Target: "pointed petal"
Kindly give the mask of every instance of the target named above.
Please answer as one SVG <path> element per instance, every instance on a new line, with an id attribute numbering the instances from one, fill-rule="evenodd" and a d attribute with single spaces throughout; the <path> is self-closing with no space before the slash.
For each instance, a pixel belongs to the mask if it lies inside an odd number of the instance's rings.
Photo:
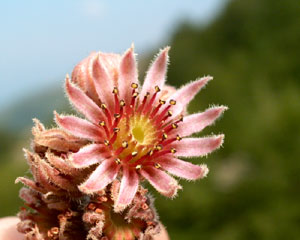
<path id="1" fill-rule="evenodd" d="M 99 191 L 103 189 L 115 179 L 119 170 L 120 166 L 114 161 L 110 159 L 102 162 L 83 184 L 80 185 L 79 188 L 82 192 L 89 194 Z"/>
<path id="2" fill-rule="evenodd" d="M 86 144 L 84 140 L 67 133 L 64 130 L 56 128 L 52 128 L 52 129 L 41 131 L 43 132 L 35 132 L 34 135 L 34 144 L 35 144 L 50 148 L 57 151 L 63 152 L 74 151 L 78 151 L 81 146 Z"/>
<path id="3" fill-rule="evenodd" d="M 63 189 L 69 191 L 74 191 L 77 189 L 75 185 L 68 179 L 64 178 L 66 177 L 61 176 L 59 171 L 51 166 L 47 163 L 45 161 L 41 161 L 40 164 L 40 166 L 41 170 L 48 179 L 49 180 L 57 186 L 58 186 Z"/>
<path id="4" fill-rule="evenodd" d="M 101 110 L 96 103 L 87 96 L 83 91 L 76 87 L 70 81 L 68 77 L 66 79 L 66 90 L 68 95 L 71 102 L 76 108 L 80 112 L 89 120 L 92 122 L 97 124 L 100 120 L 104 120 L 105 116 Z"/>
<path id="5" fill-rule="evenodd" d="M 162 158 L 156 161 L 159 163 L 163 169 L 176 176 L 187 179 L 188 180 L 194 180 L 205 177 L 206 176 L 208 172 L 208 167 L 204 164 L 200 165 L 195 165 L 189 162 L 181 160 L 174 158 Z"/>
<path id="6" fill-rule="evenodd" d="M 100 127 L 98 127 L 83 119 L 78 118 L 73 116 L 62 116 L 58 115 L 55 111 L 55 120 L 58 125 L 67 131 L 76 136 L 82 138 L 88 139 L 94 141 L 102 141 L 103 139 L 102 135 L 103 136 L 104 134 Z"/>
<path id="7" fill-rule="evenodd" d="M 47 190 L 39 186 L 34 181 L 24 177 L 19 177 L 15 180 L 15 184 L 19 183 L 20 182 L 29 187 L 30 188 L 31 188 L 37 191 L 42 193 L 46 193 L 47 191 Z"/>
<path id="8" fill-rule="evenodd" d="M 151 92 L 150 93 L 154 91 L 154 87 L 157 86 L 162 90 L 166 79 L 166 74 L 169 56 L 168 58 L 168 52 L 170 48 L 171 47 L 167 47 L 160 51 L 160 52 L 155 59 L 149 69 L 145 78 L 145 80 L 142 89 L 141 94 L 142 98 L 147 92 Z"/>
<path id="9" fill-rule="evenodd" d="M 88 57 L 84 59 L 78 64 L 77 64 L 72 73 L 72 82 L 76 84 L 86 95 L 92 99 L 95 103 L 100 104 L 99 98 L 96 91 L 93 80 L 91 72 L 91 65 L 97 54 L 96 52 L 92 52 Z"/>
<path id="10" fill-rule="evenodd" d="M 79 171 L 72 166 L 71 165 L 67 159 L 62 157 L 57 156 L 49 151 L 47 152 L 46 153 L 46 158 L 51 165 L 55 167 L 55 168 L 61 170 L 59 171 L 67 175 L 77 176 L 81 173 Z"/>
<path id="11" fill-rule="evenodd" d="M 202 88 L 206 85 L 208 81 L 212 80 L 213 78 L 209 76 L 200 79 L 192 82 L 182 87 L 172 95 L 169 97 L 168 101 L 172 99 L 176 101 L 176 105 L 171 108 L 174 117 L 183 112 L 189 103 Z"/>
<path id="12" fill-rule="evenodd" d="M 102 162 L 105 158 L 106 152 L 104 152 L 105 148 L 104 149 L 103 145 L 97 144 L 91 144 L 89 145 L 84 147 L 79 150 L 78 152 L 71 155 L 70 159 L 73 165 L 78 168 L 87 167 L 93 164 Z"/>
<path id="13" fill-rule="evenodd" d="M 178 142 L 176 142 L 171 146 L 173 147 L 177 150 L 175 154 L 176 156 L 189 157 L 205 156 L 218 148 L 223 144 L 224 135 L 223 134 L 221 135 L 208 137 L 200 138 L 185 138 Z"/>
<path id="14" fill-rule="evenodd" d="M 139 179 L 138 175 L 135 170 L 136 169 L 129 169 L 128 167 L 124 167 L 123 171 L 123 175 L 122 179 L 118 198 L 115 204 L 115 211 L 118 212 L 124 210 L 132 201 L 137 191 L 138 187 Z"/>
<path id="15" fill-rule="evenodd" d="M 194 133 L 200 132 L 202 130 L 206 127 L 214 123 L 217 118 L 221 116 L 224 111 L 228 109 L 228 108 L 224 106 L 219 106 L 221 107 L 213 107 L 209 109 L 204 112 L 190 115 L 186 117 L 184 117 L 183 121 L 179 126 L 177 132 L 176 130 L 176 134 L 178 134 L 182 137 L 188 136 Z"/>
<path id="16" fill-rule="evenodd" d="M 120 66 L 120 73 L 118 85 L 119 90 L 121 99 L 124 99 L 125 101 L 128 105 L 130 104 L 131 94 L 132 93 L 131 86 L 132 83 L 138 83 L 137 74 L 137 72 L 136 59 L 135 59 L 133 47 L 132 47 L 126 51 L 122 58 Z"/>
<path id="17" fill-rule="evenodd" d="M 163 171 L 155 168 L 156 167 L 146 167 L 141 169 L 141 175 L 146 178 L 155 189 L 162 194 L 168 197 L 174 197 L 177 193 L 177 191 L 180 187 L 175 179 Z"/>
<path id="18" fill-rule="evenodd" d="M 94 59 L 92 69 L 94 82 L 98 96 L 99 96 L 102 102 L 108 105 L 110 109 L 113 109 L 114 104 L 114 100 L 112 92 L 113 90 L 114 85 L 113 81 L 106 70 L 104 65 L 102 62 L 102 56 L 104 55 L 98 54 L 98 56 Z"/>

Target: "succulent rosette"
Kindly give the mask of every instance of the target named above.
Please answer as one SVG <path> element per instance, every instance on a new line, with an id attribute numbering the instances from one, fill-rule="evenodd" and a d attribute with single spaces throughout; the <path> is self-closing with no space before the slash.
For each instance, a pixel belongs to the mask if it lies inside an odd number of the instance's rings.
<path id="1" fill-rule="evenodd" d="M 223 106 L 215 106 L 203 112 L 188 115 L 186 110 L 189 103 L 194 97 L 213 77 L 208 76 L 196 80 L 183 86 L 177 90 L 165 84 L 168 61 L 168 55 L 169 47 L 161 50 L 152 63 L 145 77 L 143 85 L 139 84 L 136 59 L 132 46 L 122 55 L 101 53 L 93 53 L 77 65 L 72 74 L 72 78 L 66 77 L 65 87 L 68 98 L 77 111 L 82 114 L 82 117 L 54 114 L 57 125 L 72 135 L 88 143 L 76 151 L 70 152 L 67 158 L 71 165 L 78 169 L 90 168 L 92 166 L 96 166 L 89 176 L 79 185 L 79 190 L 86 194 L 94 194 L 104 189 L 117 178 L 121 181 L 120 188 L 114 204 L 115 211 L 121 211 L 131 204 L 141 181 L 145 179 L 159 192 L 168 197 L 174 197 L 181 187 L 171 175 L 190 180 L 200 179 L 206 176 L 208 169 L 205 164 L 195 165 L 179 158 L 205 156 L 221 146 L 225 135 L 216 135 L 200 138 L 188 137 L 195 133 L 199 132 L 207 126 L 212 124 L 227 108 Z"/>
<path id="2" fill-rule="evenodd" d="M 189 162 L 186 158 L 205 156 L 222 146 L 224 134 L 197 138 L 191 137 L 216 121 L 228 107 L 222 106 L 214 106 L 202 112 L 188 115 L 187 106 L 195 96 L 213 77 L 207 76 L 196 80 L 185 85 L 178 89 L 165 84 L 168 61 L 169 47 L 161 50 L 151 64 L 142 85 L 138 81 L 137 66 L 133 46 L 122 55 L 103 53 L 92 53 L 74 68 L 71 79 L 67 75 L 65 84 L 66 92 L 71 103 L 82 116 L 60 115 L 55 112 L 55 121 L 59 127 L 47 129 L 39 120 L 34 119 L 32 150 L 24 150 L 33 178 L 19 177 L 15 182 L 21 182 L 28 187 L 20 189 L 20 196 L 26 204 L 19 214 L 20 222 L 17 229 L 29 240 L 82 239 L 101 239 L 152 240 L 160 231 L 160 223 L 151 197 L 140 183 L 147 180 L 160 194 L 173 198 L 181 187 L 173 176 L 193 180 L 204 178 L 209 171 L 205 164 L 196 165 Z"/>

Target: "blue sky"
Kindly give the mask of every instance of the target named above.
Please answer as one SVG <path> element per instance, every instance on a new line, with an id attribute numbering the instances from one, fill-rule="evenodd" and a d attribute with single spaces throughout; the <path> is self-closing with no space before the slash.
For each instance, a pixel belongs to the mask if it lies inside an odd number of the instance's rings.
<path id="1" fill-rule="evenodd" d="M 2 87 L 0 97 L 0 112 L 12 103 L 21 99 L 25 96 L 54 85 L 62 84 L 65 74 L 71 72 L 74 65 L 92 51 L 117 52 L 121 53 L 134 42 L 137 53 L 142 54 L 148 50 L 158 48 L 168 43 L 168 38 L 178 21 L 185 19 L 205 24 L 215 17 L 225 4 L 226 0 L 174 0 L 170 1 L 154 0 L 149 1 L 133 0 L 122 1 L 110 0 L 28 0 L 24 1 L 18 0 L 0 1 L 0 82 Z"/>

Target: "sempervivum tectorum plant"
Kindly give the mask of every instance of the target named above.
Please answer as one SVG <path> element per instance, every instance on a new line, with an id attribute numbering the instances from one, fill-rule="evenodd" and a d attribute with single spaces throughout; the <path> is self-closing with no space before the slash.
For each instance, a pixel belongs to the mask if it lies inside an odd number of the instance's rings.
<path id="1" fill-rule="evenodd" d="M 34 138 L 31 151 L 25 150 L 25 154 L 33 176 L 33 180 L 23 177 L 16 179 L 29 187 L 21 189 L 20 195 L 28 208 L 23 208 L 19 214 L 21 221 L 17 228 L 30 240 L 57 239 L 124 239 L 128 240 L 141 239 L 150 239 L 160 231 L 156 213 L 146 190 L 141 187 L 140 182 L 147 180 L 162 194 L 168 197 L 174 197 L 180 187 L 172 175 L 190 180 L 204 178 L 208 172 L 206 165 L 195 165 L 180 159 L 182 157 L 191 157 L 204 156 L 220 147 L 223 142 L 224 135 L 195 138 L 189 136 L 200 131 L 213 123 L 227 108 L 223 106 L 209 108 L 204 112 L 187 115 L 187 106 L 200 89 L 204 87 L 211 77 L 204 77 L 188 84 L 177 90 L 165 84 L 169 48 L 163 49 L 154 60 L 141 87 L 138 80 L 135 56 L 132 47 L 122 56 L 117 54 L 93 53 L 76 66 L 70 79 L 66 77 L 66 92 L 72 104 L 85 117 L 65 116 L 55 113 L 55 120 L 59 128 L 47 129 L 36 119 L 33 131 Z"/>
<path id="2" fill-rule="evenodd" d="M 89 196 L 79 191 L 77 187 L 96 167 L 87 168 L 78 170 L 69 163 L 68 156 L 73 152 L 78 152 L 80 148 L 86 145 L 87 141 L 71 135 L 60 129 L 52 129 L 46 130 L 42 124 L 37 120 L 35 120 L 35 125 L 32 130 L 34 137 L 32 144 L 33 151 L 24 150 L 29 165 L 33 176 L 33 180 L 23 177 L 19 177 L 15 182 L 21 182 L 30 188 L 22 188 L 20 191 L 20 196 L 25 202 L 26 208 L 22 208 L 19 214 L 21 221 L 18 225 L 19 232 L 24 233 L 26 239 L 30 240 L 73 239 L 83 240 L 88 239 L 124 239 L 128 240 L 139 239 L 150 239 L 160 231 L 156 212 L 152 204 L 152 200 L 147 195 L 147 191 L 141 187 L 139 187 L 131 205 L 121 213 L 115 213 L 113 209 L 113 203 L 116 198 L 119 191 L 120 182 L 116 180 L 108 187 L 104 190 L 97 192 L 93 196 Z"/>
<path id="3" fill-rule="evenodd" d="M 213 107 L 203 112 L 190 115 L 185 114 L 187 106 L 200 89 L 204 87 L 211 77 L 203 77 L 176 90 L 165 85 L 169 47 L 161 51 L 150 66 L 143 84 L 141 88 L 138 78 L 135 55 L 132 48 L 126 51 L 123 56 L 115 54 L 93 53 L 76 66 L 70 79 L 66 76 L 66 91 L 70 101 L 85 119 L 74 116 L 65 116 L 55 113 L 56 122 L 60 127 L 76 137 L 90 141 L 87 145 L 69 156 L 72 165 L 78 169 L 83 169 L 96 165 L 95 169 L 79 187 L 80 191 L 87 194 L 92 194 L 102 190 L 115 179 L 120 179 L 121 183 L 117 199 L 115 201 L 115 211 L 121 211 L 132 202 L 141 180 L 146 179 L 162 194 L 168 197 L 174 197 L 180 187 L 177 182 L 170 174 L 190 180 L 194 180 L 205 177 L 208 172 L 206 165 L 194 165 L 178 158 L 183 157 L 189 157 L 204 156 L 222 146 L 224 135 L 199 138 L 189 138 L 191 134 L 198 132 L 215 121 L 224 112 L 225 106 Z"/>

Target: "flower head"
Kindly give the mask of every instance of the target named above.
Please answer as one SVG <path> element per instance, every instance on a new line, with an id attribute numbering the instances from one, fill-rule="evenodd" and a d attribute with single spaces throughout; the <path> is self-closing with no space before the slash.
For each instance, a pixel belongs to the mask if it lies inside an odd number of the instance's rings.
<path id="1" fill-rule="evenodd" d="M 76 66 L 72 75 L 72 79 L 66 78 L 66 92 L 71 102 L 78 111 L 84 115 L 85 119 L 74 116 L 63 116 L 55 113 L 57 124 L 65 130 L 75 136 L 88 141 L 88 144 L 68 156 L 71 164 L 77 168 L 85 168 L 96 165 L 95 169 L 79 187 L 82 192 L 89 194 L 96 193 L 102 190 L 117 178 L 122 180 L 115 204 L 115 211 L 121 211 L 131 203 L 138 189 L 139 183 L 142 179 L 146 179 L 162 194 L 168 197 L 174 197 L 180 187 L 177 182 L 170 174 L 190 180 L 194 180 L 205 177 L 208 172 L 206 165 L 194 165 L 186 161 L 180 160 L 179 157 L 189 157 L 204 156 L 218 148 L 222 145 L 224 136 L 220 135 L 201 138 L 187 138 L 192 134 L 198 132 L 215 121 L 227 108 L 223 106 L 213 107 L 203 112 L 185 116 L 187 106 L 200 89 L 204 87 L 211 77 L 204 77 L 188 84 L 177 90 L 165 84 L 169 47 L 160 51 L 148 70 L 142 87 L 138 80 L 136 61 L 132 47 L 122 55 L 99 53 L 93 53 Z"/>

